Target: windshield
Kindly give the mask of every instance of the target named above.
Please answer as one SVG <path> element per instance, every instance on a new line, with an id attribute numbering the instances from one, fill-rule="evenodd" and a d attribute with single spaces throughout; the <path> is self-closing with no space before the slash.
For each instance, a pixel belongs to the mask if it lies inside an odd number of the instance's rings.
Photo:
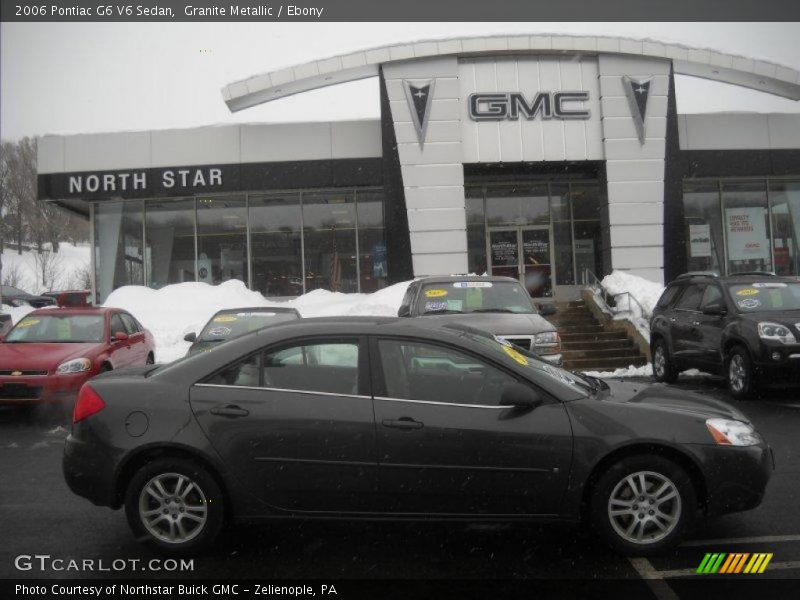
<path id="1" fill-rule="evenodd" d="M 558 383 L 572 390 L 576 390 L 587 396 L 595 393 L 602 386 L 596 379 L 580 375 L 552 365 L 540 359 L 533 354 L 494 336 L 473 334 L 469 332 L 468 336 L 482 345 L 494 355 L 510 357 L 516 362 L 536 374 L 542 374 L 554 380 Z"/>
<path id="2" fill-rule="evenodd" d="M 214 342 L 223 341 L 267 326 L 298 319 L 297 315 L 292 312 L 254 311 L 226 311 L 217 314 L 208 322 L 198 337 L 198 341 L 205 342 Z"/>
<path id="3" fill-rule="evenodd" d="M 486 281 L 458 281 L 454 282 L 430 283 L 423 286 L 419 299 L 419 314 L 493 312 L 534 313 L 530 298 L 521 285 L 515 281 L 490 282 Z"/>
<path id="4" fill-rule="evenodd" d="M 754 312 L 800 310 L 800 283 L 772 282 L 761 282 L 757 283 L 729 285 L 729 294 L 739 311 L 745 313 Z"/>
<path id="5" fill-rule="evenodd" d="M 99 342 L 103 341 L 104 329 L 104 315 L 32 315 L 21 319 L 8 334 L 4 341 L 10 343 L 50 342 L 57 343 L 76 343 Z"/>

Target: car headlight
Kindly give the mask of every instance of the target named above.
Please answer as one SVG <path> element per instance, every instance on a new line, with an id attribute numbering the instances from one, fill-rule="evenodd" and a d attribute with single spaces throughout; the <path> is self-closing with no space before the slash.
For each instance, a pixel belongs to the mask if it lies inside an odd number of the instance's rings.
<path id="1" fill-rule="evenodd" d="M 554 346 L 559 344 L 560 340 L 557 332 L 545 332 L 534 335 L 534 346 Z"/>
<path id="2" fill-rule="evenodd" d="M 77 358 L 65 362 L 59 365 L 56 370 L 56 374 L 69 374 L 82 372 L 90 370 L 92 366 L 91 360 L 87 358 Z"/>
<path id="3" fill-rule="evenodd" d="M 758 333 L 760 338 L 763 339 L 779 341 L 785 344 L 792 344 L 796 343 L 796 339 L 790 330 L 785 326 L 777 323 L 767 322 L 758 322 Z"/>
<path id="4" fill-rule="evenodd" d="M 741 421 L 725 419 L 714 418 L 706 420 L 706 426 L 715 443 L 720 445 L 741 446 L 750 446 L 758 444 L 761 440 L 760 436 L 751 425 Z"/>

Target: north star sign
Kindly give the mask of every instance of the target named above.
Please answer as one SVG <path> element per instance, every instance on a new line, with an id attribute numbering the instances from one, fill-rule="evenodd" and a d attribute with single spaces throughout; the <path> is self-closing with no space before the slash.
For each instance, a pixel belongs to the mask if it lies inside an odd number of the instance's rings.
<path id="1" fill-rule="evenodd" d="M 148 190 L 148 170 L 128 172 L 77 174 L 69 176 L 68 185 L 68 193 L 72 194 L 104 192 L 104 193 Z M 167 190 L 177 187 L 182 189 L 191 188 L 202 188 L 222 186 L 222 170 L 218 168 L 176 168 L 162 170 L 160 183 L 161 187 Z"/>
<path id="2" fill-rule="evenodd" d="M 564 120 L 582 120 L 589 119 L 591 115 L 590 110 L 582 108 L 581 104 L 589 99 L 589 93 L 585 91 L 566 91 L 564 92 L 538 92 L 529 102 L 524 94 L 517 92 L 501 93 L 474 93 L 469 96 L 469 114 L 471 119 L 475 121 L 496 121 L 509 120 L 516 121 L 521 117 L 528 120 L 539 118 L 543 120 L 557 119 Z"/>

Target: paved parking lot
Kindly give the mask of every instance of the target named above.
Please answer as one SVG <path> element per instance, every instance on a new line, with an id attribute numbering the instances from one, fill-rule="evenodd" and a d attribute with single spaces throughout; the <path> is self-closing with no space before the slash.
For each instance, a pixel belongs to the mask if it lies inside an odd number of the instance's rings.
<path id="1" fill-rule="evenodd" d="M 770 484 L 764 503 L 757 510 L 699 522 L 689 541 L 668 555 L 653 559 L 625 559 L 612 555 L 589 535 L 565 526 L 362 523 L 285 523 L 237 528 L 229 532 L 210 555 L 195 558 L 193 573 L 175 573 L 179 577 L 218 578 L 250 577 L 264 572 L 279 578 L 476 578 L 485 579 L 558 578 L 645 579 L 659 598 L 669 598 L 678 581 L 692 576 L 706 552 L 766 552 L 774 555 L 763 577 L 776 578 L 800 577 L 800 511 L 796 510 L 800 487 L 800 393 L 787 391 L 759 401 L 736 403 L 749 415 L 774 448 L 778 468 Z M 0 577 L 82 577 L 80 573 L 46 571 L 19 573 L 13 563 L 18 554 L 47 554 L 60 558 L 147 559 L 155 556 L 133 540 L 122 513 L 95 507 L 68 491 L 61 474 L 60 460 L 66 429 L 53 419 L 28 422 L 17 411 L 1 410 L 0 415 L 0 527 Z M 682 378 L 676 385 L 730 401 L 721 381 L 705 377 Z M 122 571 L 119 576 L 164 576 L 168 574 Z"/>

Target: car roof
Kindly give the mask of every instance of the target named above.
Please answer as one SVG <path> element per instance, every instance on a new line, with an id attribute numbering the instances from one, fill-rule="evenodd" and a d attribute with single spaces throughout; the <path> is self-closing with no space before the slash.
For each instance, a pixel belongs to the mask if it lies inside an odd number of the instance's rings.
<path id="1" fill-rule="evenodd" d="M 239 307 L 222 309 L 216 312 L 215 315 L 232 313 L 249 312 L 268 312 L 299 313 L 296 308 L 290 307 L 260 306 L 256 307 Z"/>
<path id="2" fill-rule="evenodd" d="M 698 283 L 715 281 L 725 284 L 769 283 L 798 283 L 797 278 L 754 273 L 745 273 L 733 274 L 725 276 L 719 276 L 711 274 L 685 274 L 673 280 L 669 285 L 673 285 L 687 282 L 694 283 Z"/>
<path id="3" fill-rule="evenodd" d="M 102 315 L 117 312 L 128 312 L 123 309 L 108 307 L 54 307 L 37 309 L 27 314 L 30 315 L 45 315 L 52 314 L 61 316 L 68 315 Z"/>
<path id="4" fill-rule="evenodd" d="M 413 283 L 420 283 L 418 284 L 433 283 L 453 282 L 466 281 L 477 281 L 500 282 L 514 282 L 519 283 L 519 280 L 511 277 L 501 276 L 491 276 L 485 275 L 481 276 L 475 275 L 451 275 L 449 276 L 432 276 L 420 278 Z"/>

